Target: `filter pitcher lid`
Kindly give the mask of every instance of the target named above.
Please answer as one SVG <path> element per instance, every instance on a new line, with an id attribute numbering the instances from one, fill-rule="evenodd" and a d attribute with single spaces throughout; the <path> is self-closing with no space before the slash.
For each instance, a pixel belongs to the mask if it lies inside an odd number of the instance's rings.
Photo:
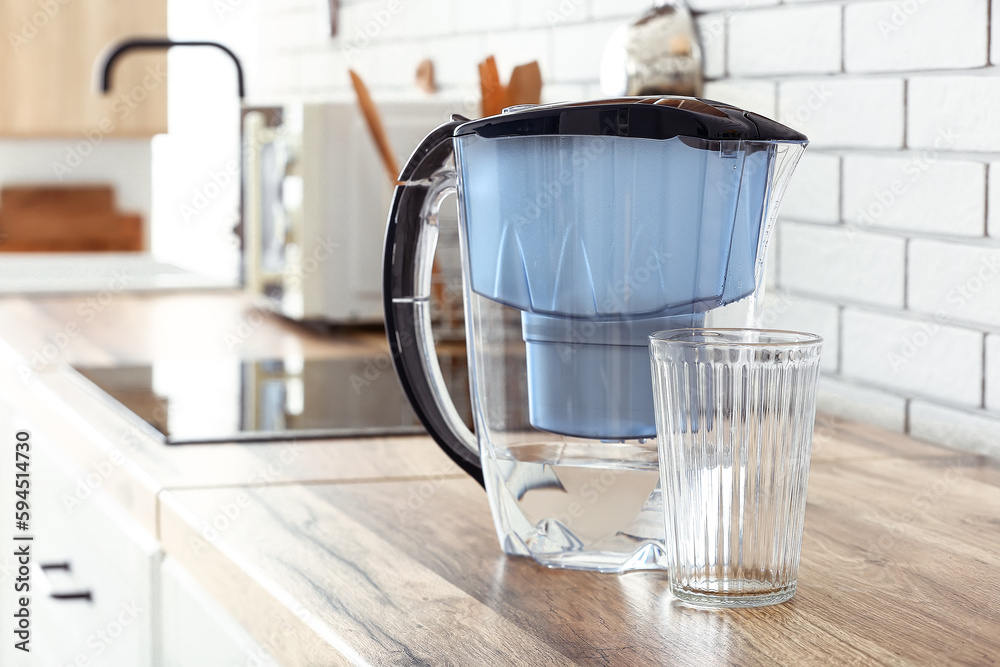
<path id="1" fill-rule="evenodd" d="M 547 135 L 599 135 L 654 139 L 669 139 L 680 136 L 709 140 L 734 140 L 792 142 L 804 142 L 808 139 L 802 134 L 764 116 L 723 103 L 698 98 L 674 96 L 649 96 L 606 99 L 583 102 L 542 105 L 523 105 L 509 109 L 505 113 L 465 123 L 456 128 L 455 136 L 475 134 L 488 138 Z"/>

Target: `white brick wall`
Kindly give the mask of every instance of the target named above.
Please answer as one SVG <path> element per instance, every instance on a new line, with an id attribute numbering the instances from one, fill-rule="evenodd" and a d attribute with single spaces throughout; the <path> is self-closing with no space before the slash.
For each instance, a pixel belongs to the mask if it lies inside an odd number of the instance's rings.
<path id="1" fill-rule="evenodd" d="M 774 5 L 779 4 L 780 0 L 689 0 L 688 5 L 693 11 L 703 12 L 717 10 L 730 10 L 734 11 Z M 647 1 L 646 6 L 650 5 Z"/>
<path id="2" fill-rule="evenodd" d="M 1000 81 L 995 72 L 980 72 L 975 75 L 919 76 L 909 79 L 908 98 L 908 142 L 911 147 L 943 150 L 1000 151 L 1000 90 Z"/>
<path id="3" fill-rule="evenodd" d="M 785 217 L 793 220 L 834 224 L 841 220 L 840 208 L 841 158 L 832 154 L 807 151 L 801 159 L 794 178 L 784 196 L 781 211 Z"/>
<path id="4" fill-rule="evenodd" d="M 985 407 L 994 412 L 1000 413 L 1000 335 L 988 335 L 986 345 L 986 388 Z"/>
<path id="5" fill-rule="evenodd" d="M 970 245 L 949 242 L 915 239 L 910 242 L 910 258 L 908 270 L 908 305 L 914 311 L 940 315 L 950 320 L 974 323 L 983 327 L 1000 327 L 1000 246 L 982 244 Z"/>
<path id="6" fill-rule="evenodd" d="M 843 201 L 845 222 L 863 228 L 880 228 L 976 237 L 983 236 L 986 211 L 986 167 L 983 163 L 943 159 L 920 151 L 877 156 L 860 154 L 844 157 Z"/>
<path id="7" fill-rule="evenodd" d="M 518 10 L 521 3 L 511 2 L 492 2 L 488 0 L 462 0 L 451 4 L 450 18 L 455 21 L 457 28 L 464 32 L 472 32 L 492 30 L 499 31 L 513 29 L 518 23 Z M 583 14 L 586 8 L 574 7 L 572 14 L 581 14 L 580 19 L 586 18 Z M 439 2 L 435 15 L 441 13 L 441 7 Z M 526 23 L 534 24 L 533 16 Z M 404 7 L 407 3 L 399 0 Z M 535 11 L 543 9 L 539 6 Z M 530 16 L 533 12 L 525 12 Z"/>
<path id="8" fill-rule="evenodd" d="M 974 408 L 982 405 L 982 335 L 973 331 L 941 324 L 931 319 L 917 319 L 848 308 L 844 311 L 842 372 L 846 378 L 860 380 L 871 386 L 940 399 L 947 402 Z"/>
<path id="9" fill-rule="evenodd" d="M 990 62 L 993 64 L 1000 64 L 1000 23 L 991 23 L 991 47 Z M 992 0 L 991 7 L 991 16 L 1000 16 L 1000 0 Z"/>
<path id="10" fill-rule="evenodd" d="M 830 226 L 801 224 L 784 221 L 779 246 L 779 282 L 783 287 L 840 302 L 855 302 L 901 309 L 904 302 L 905 239 Z"/>
<path id="11" fill-rule="evenodd" d="M 871 423 L 894 432 L 904 432 L 906 427 L 906 417 L 907 401 L 902 397 L 883 391 L 863 386 L 827 375 L 821 378 L 818 390 L 817 401 L 824 412 L 849 419 Z"/>
<path id="12" fill-rule="evenodd" d="M 977 67 L 986 64 L 989 26 L 987 0 L 929 0 L 908 3 L 890 0 L 875 2 L 862 2 L 846 5 L 844 18 L 845 68 L 847 72 L 875 72 Z"/>
<path id="13" fill-rule="evenodd" d="M 988 219 L 987 223 L 988 227 L 987 234 L 991 237 L 1000 239 L 1000 162 L 994 162 L 989 165 L 988 176 L 989 185 L 988 198 Z"/>
<path id="14" fill-rule="evenodd" d="M 776 86 L 774 82 L 770 81 L 739 79 L 724 79 L 705 82 L 704 98 L 720 101 L 725 101 L 740 107 L 753 110 L 772 119 L 777 116 L 776 101 Z"/>
<path id="15" fill-rule="evenodd" d="M 778 120 L 803 131 L 818 147 L 900 148 L 904 144 L 904 84 L 902 79 L 882 77 L 869 79 L 853 77 L 844 79 L 827 77 L 814 79 L 793 79 L 778 82 Z"/>
<path id="16" fill-rule="evenodd" d="M 595 72 L 599 72 L 603 48 L 580 49 L 581 44 L 600 45 L 606 44 L 613 31 L 620 25 L 620 21 L 605 21 L 598 23 L 590 23 L 571 26 L 565 25 L 553 31 L 553 77 L 560 81 L 579 81 L 592 82 Z"/>
<path id="17" fill-rule="evenodd" d="M 728 14 L 722 13 L 709 13 L 696 17 L 696 24 L 701 40 L 704 64 L 704 74 L 706 78 L 720 78 L 725 76 L 726 34 Z"/>
<path id="18" fill-rule="evenodd" d="M 834 4 L 813 7 L 787 8 L 735 13 L 729 18 L 727 61 L 729 74 L 736 76 L 808 73 L 830 73 L 839 71 L 841 64 L 841 8 Z"/>
<path id="19" fill-rule="evenodd" d="M 652 5 L 646 0 L 591 0 L 590 4 L 593 14 L 597 18 L 601 18 L 618 17 L 624 19 L 636 16 L 648 9 Z M 531 4 L 538 0 L 519 0 L 523 4 Z M 586 0 L 582 0 L 582 4 L 588 4 Z M 580 0 L 570 0 L 573 1 L 580 2 Z"/>
<path id="20" fill-rule="evenodd" d="M 1000 0 L 688 0 L 695 11 L 706 62 L 706 96 L 752 109 L 803 131 L 812 141 L 786 195 L 767 272 L 772 289 L 764 311 L 768 325 L 817 331 L 826 339 L 820 406 L 830 412 L 974 450 L 1000 453 L 1000 276 L 987 275 L 994 253 L 1000 252 L 1000 19 L 990 26 L 988 6 L 1000 17 Z M 599 96 L 599 65 L 605 42 L 617 27 L 649 8 L 650 0 L 515 0 L 504 4 L 479 0 L 344 0 L 339 39 L 323 38 L 316 25 L 315 0 L 261 4 L 256 50 L 245 50 L 250 101 L 302 96 L 351 98 L 343 52 L 361 37 L 364 43 L 351 60 L 379 99 L 416 94 L 411 80 L 418 60 L 433 58 L 443 94 L 461 100 L 478 99 L 476 62 L 493 52 L 504 77 L 518 63 L 536 59 L 542 64 L 545 101 Z M 377 18 L 397 2 L 399 7 L 384 26 Z"/>
<path id="21" fill-rule="evenodd" d="M 537 27 L 547 27 L 562 22 L 567 22 L 571 19 L 578 21 L 592 18 L 591 8 L 587 2 L 574 2 L 570 0 L 563 2 L 559 0 L 519 0 L 515 2 L 509 2 L 506 9 L 514 12 L 513 16 L 520 28 Z M 477 3 L 472 2 L 472 11 L 479 12 L 488 22 L 490 17 L 490 10 L 484 10 L 483 6 Z M 439 9 L 428 8 L 428 14 L 431 19 L 440 13 L 440 0 L 430 0 Z M 462 25 L 462 19 L 460 15 L 456 15 L 457 22 Z M 493 26 L 493 31 L 498 32 L 497 27 Z M 487 24 L 486 29 L 491 29 Z"/>
<path id="22" fill-rule="evenodd" d="M 963 411 L 915 399 L 910 405 L 910 433 L 919 438 L 977 452 L 995 457 L 1000 455 L 1000 419 L 983 412 Z"/>

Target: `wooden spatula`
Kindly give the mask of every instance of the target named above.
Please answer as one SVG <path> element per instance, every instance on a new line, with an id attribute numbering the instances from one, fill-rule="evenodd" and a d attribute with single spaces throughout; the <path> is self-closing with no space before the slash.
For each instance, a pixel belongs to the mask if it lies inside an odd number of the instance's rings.
<path id="1" fill-rule="evenodd" d="M 489 116 L 499 114 L 506 104 L 506 87 L 501 83 L 495 59 L 493 56 L 489 56 L 486 60 L 479 64 L 480 83 L 482 99 L 482 116 Z"/>
<path id="2" fill-rule="evenodd" d="M 396 184 L 400 169 L 393 152 L 376 106 L 371 97 L 367 87 L 357 73 L 353 70 L 348 70 L 357 96 L 359 105 L 366 121 L 370 133 L 378 148 L 383 165 L 391 182 Z"/>
<path id="3" fill-rule="evenodd" d="M 515 67 L 512 72 L 509 84 L 506 93 L 506 106 L 512 106 L 524 104 L 540 104 L 542 81 L 539 64 L 535 61 L 529 63 Z"/>

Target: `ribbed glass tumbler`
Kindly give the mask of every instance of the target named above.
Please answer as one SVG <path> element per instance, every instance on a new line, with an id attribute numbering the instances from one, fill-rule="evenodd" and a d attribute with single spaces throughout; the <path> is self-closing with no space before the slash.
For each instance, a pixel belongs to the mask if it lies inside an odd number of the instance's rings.
<path id="1" fill-rule="evenodd" d="M 661 478 L 672 593 L 682 602 L 699 607 L 754 607 L 780 603 L 794 596 L 799 565 L 822 339 L 813 334 L 749 329 L 688 329 L 661 332 L 650 337 Z"/>

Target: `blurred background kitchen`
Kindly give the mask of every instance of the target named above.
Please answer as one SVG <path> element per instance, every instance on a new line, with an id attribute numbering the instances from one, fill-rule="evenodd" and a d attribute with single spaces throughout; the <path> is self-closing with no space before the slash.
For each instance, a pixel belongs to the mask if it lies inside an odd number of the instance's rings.
<path id="1" fill-rule="evenodd" d="M 106 288 L 110 277 L 123 274 L 127 290 L 226 289 L 243 283 L 289 317 L 338 324 L 377 321 L 382 230 L 391 187 L 384 156 L 373 141 L 348 71 L 358 72 L 370 92 L 397 164 L 429 129 L 452 114 L 482 115 L 482 61 L 494 55 L 500 81 L 508 82 L 515 66 L 537 61 L 543 102 L 595 98 L 623 91 L 613 44 L 653 3 L 633 0 L 340 0 L 99 0 L 7 0 L 0 11 L 6 50 L 0 62 L 4 94 L 0 107 L 0 292 L 14 295 Z M 1000 79 L 1000 40 L 992 39 L 989 0 L 690 0 L 696 34 L 674 51 L 702 58 L 705 97 L 751 109 L 803 131 L 812 141 L 787 194 L 770 254 L 766 326 L 818 331 L 826 340 L 820 410 L 976 452 L 1000 453 Z M 235 64 L 225 52 L 205 47 L 128 53 L 114 65 L 108 96 L 96 93 L 95 65 L 106 45 L 137 35 L 221 42 L 242 62 L 246 97 L 239 99 Z M 310 272 L 311 255 L 332 252 L 336 260 Z M 445 243 L 440 272 L 455 264 L 454 246 Z M 299 236 L 289 256 L 282 239 L 290 228 Z M 281 283 L 290 266 L 300 273 L 296 285 Z"/>

